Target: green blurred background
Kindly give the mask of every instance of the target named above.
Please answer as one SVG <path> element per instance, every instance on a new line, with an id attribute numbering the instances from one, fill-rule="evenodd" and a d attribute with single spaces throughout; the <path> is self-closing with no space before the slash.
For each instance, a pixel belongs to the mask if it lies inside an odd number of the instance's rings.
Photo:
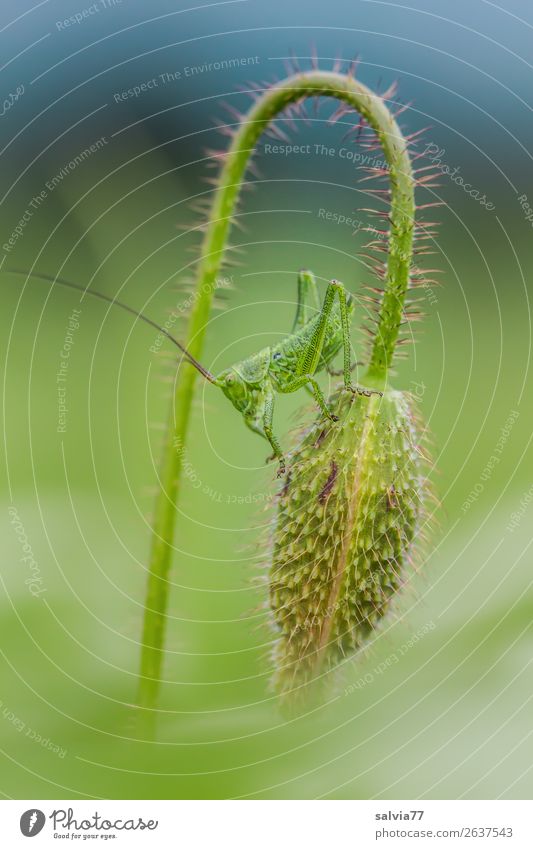
<path id="1" fill-rule="evenodd" d="M 417 150 L 435 144 L 444 163 L 495 206 L 489 211 L 448 177 L 417 196 L 420 204 L 443 200 L 447 205 L 425 216 L 443 222 L 428 264 L 442 270 L 441 286 L 424 299 L 427 317 L 394 382 L 415 392 L 433 435 L 434 482 L 441 504 L 428 553 L 391 616 L 366 652 L 344 664 L 330 703 L 292 722 L 281 716 L 269 687 L 271 645 L 264 578 L 275 469 L 263 466 L 267 451 L 216 389 L 198 384 L 177 528 L 158 744 L 136 741 L 133 720 L 152 498 L 174 362 L 153 353 L 154 332 L 117 310 L 41 282 L 1 275 L 4 412 L 2 571 L 0 606 L 0 792 L 12 798 L 421 798 L 528 798 L 533 782 L 532 698 L 531 473 L 530 282 L 533 234 L 519 198 L 531 190 L 531 66 L 526 62 L 533 29 L 533 12 L 527 2 L 418 2 L 416 9 L 395 3 L 334 0 L 330 3 L 230 2 L 192 9 L 181 3 L 103 2 L 79 23 L 60 24 L 84 4 L 51 0 L 32 9 L 28 2 L 2 4 L 3 97 L 24 89 L 2 116 L 2 246 L 29 208 L 33 213 L 11 251 L 2 248 L 3 268 L 37 268 L 115 295 L 162 323 L 170 309 L 183 313 L 199 252 L 190 200 L 211 195 L 204 149 L 225 146 L 213 120 L 228 120 L 222 100 L 241 110 L 249 101 L 237 87 L 282 76 L 291 50 L 307 68 L 314 48 L 322 66 L 360 54 L 359 77 L 375 89 L 399 78 L 407 133 L 431 125 Z M 243 231 L 232 235 L 243 250 L 208 330 L 203 362 L 215 371 L 283 336 L 292 325 L 297 268 L 309 266 L 323 282 L 337 276 L 356 294 L 369 276 L 358 256 L 366 235 L 320 216 L 320 209 L 360 220 L 368 203 L 357 167 L 340 152 L 359 148 L 343 138 L 347 126 L 326 124 L 331 108 L 324 104 L 288 132 L 292 143 L 312 145 L 310 154 L 269 155 L 261 141 L 255 190 L 244 194 Z M 71 309 L 82 309 L 68 362 L 66 430 L 58 434 L 57 374 Z M 285 445 L 301 410 L 301 396 L 279 399 L 275 423 Z M 45 184 L 99 137 L 102 145 L 49 191 Z M 39 594 L 31 595 L 22 532 L 36 564 Z M 135 97 L 114 96 L 153 79 L 160 81 Z M 185 70 L 224 60 L 234 67 L 190 73 Z M 333 156 L 315 155 L 315 143 L 330 146 Z M 354 327 L 353 346 L 361 357 L 361 333 Z M 44 188 L 46 196 L 37 209 L 30 203 Z"/>

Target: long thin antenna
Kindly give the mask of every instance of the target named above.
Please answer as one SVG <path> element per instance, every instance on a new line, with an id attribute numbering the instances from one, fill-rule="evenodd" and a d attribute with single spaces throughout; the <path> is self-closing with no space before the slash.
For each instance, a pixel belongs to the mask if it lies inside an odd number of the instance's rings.
<path id="1" fill-rule="evenodd" d="M 65 280 L 64 279 L 43 274 L 11 269 L 7 269 L 5 273 L 21 276 L 31 277 L 76 290 L 102 300 L 119 307 L 143 321 L 159 331 L 175 345 L 179 348 L 186 358 L 202 375 L 206 379 L 211 383 L 217 382 L 214 375 L 201 365 L 178 340 L 174 337 L 164 328 L 148 317 L 126 304 L 116 299 L 99 292 Z"/>

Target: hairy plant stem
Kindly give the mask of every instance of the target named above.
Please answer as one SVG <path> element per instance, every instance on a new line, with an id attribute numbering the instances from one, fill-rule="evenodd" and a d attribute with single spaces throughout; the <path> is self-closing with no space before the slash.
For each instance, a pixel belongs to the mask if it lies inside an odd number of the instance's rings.
<path id="1" fill-rule="evenodd" d="M 228 233 L 248 164 L 258 140 L 269 124 L 290 104 L 311 96 L 325 96 L 343 101 L 359 113 L 374 131 L 382 147 L 389 171 L 390 185 L 390 228 L 387 273 L 366 381 L 368 385 L 379 387 L 385 383 L 403 317 L 403 306 L 409 282 L 414 224 L 414 183 L 406 142 L 383 99 L 349 75 L 314 70 L 296 74 L 267 89 L 252 106 L 239 125 L 225 154 L 201 249 L 194 306 L 189 319 L 186 346 L 195 358 L 200 359 L 217 277 L 226 251 Z M 153 734 L 161 679 L 167 605 L 170 586 L 168 577 L 173 547 L 173 534 L 179 493 L 182 462 L 187 437 L 196 372 L 188 363 L 182 361 L 176 381 L 161 464 L 160 492 L 156 501 L 145 608 L 138 698 L 145 733 Z"/>

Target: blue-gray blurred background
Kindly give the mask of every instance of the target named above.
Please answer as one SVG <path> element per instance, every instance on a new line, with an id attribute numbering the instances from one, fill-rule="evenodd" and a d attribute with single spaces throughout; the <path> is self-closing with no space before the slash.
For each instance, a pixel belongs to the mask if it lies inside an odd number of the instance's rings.
<path id="1" fill-rule="evenodd" d="M 533 513 L 530 291 L 533 236 L 531 6 L 526 0 L 381 2 L 377 0 L 180 2 L 4 2 L 0 13 L 1 75 L 1 337 L 3 356 L 2 584 L 0 602 L 0 792 L 14 798 L 117 797 L 527 798 L 532 789 L 532 654 L 531 525 Z M 291 722 L 281 715 L 269 687 L 271 642 L 258 540 L 268 536 L 275 485 L 264 447 L 214 388 L 198 385 L 173 567 L 159 744 L 136 742 L 131 706 L 135 698 L 152 495 L 173 367 L 152 351 L 155 333 L 118 311 L 43 282 L 5 275 L 7 269 L 31 269 L 76 281 L 119 297 L 159 321 L 185 312 L 200 245 L 190 202 L 213 194 L 205 148 L 225 148 L 215 122 L 235 122 L 222 103 L 241 111 L 251 102 L 242 90 L 283 77 L 288 60 L 309 68 L 314 54 L 326 69 L 339 57 L 345 70 L 358 55 L 357 77 L 382 92 L 397 79 L 406 133 L 428 128 L 415 150 L 430 149 L 443 173 L 439 188 L 419 189 L 418 203 L 445 202 L 424 216 L 442 222 L 428 265 L 441 271 L 440 286 L 423 298 L 427 317 L 394 382 L 416 393 L 433 435 L 434 485 L 441 503 L 430 547 L 389 620 L 364 654 L 343 664 L 331 703 Z M 293 324 L 296 270 L 307 265 L 324 281 L 337 276 L 355 295 L 370 278 L 358 254 L 368 237 L 356 223 L 367 224 L 358 144 L 343 138 L 348 126 L 327 124 L 332 107 L 323 103 L 288 132 L 291 144 L 310 145 L 309 152 L 278 154 L 261 139 L 255 190 L 244 194 L 243 229 L 231 234 L 242 250 L 208 330 L 204 362 L 215 371 L 281 337 Z M 285 445 L 302 400 L 294 396 L 278 401 L 275 424 Z M 352 337 L 357 356 L 362 354 L 362 301 Z M 66 341 L 69 354 L 65 381 L 58 381 Z"/>

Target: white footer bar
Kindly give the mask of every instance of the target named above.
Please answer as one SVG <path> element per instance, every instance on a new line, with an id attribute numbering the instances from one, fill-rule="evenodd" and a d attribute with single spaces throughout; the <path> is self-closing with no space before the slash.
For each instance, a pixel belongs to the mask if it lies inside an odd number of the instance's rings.
<path id="1" fill-rule="evenodd" d="M 532 804 L 528 801 L 455 801 L 439 800 L 420 802 L 400 800 L 388 801 L 154 801 L 150 800 L 110 801 L 0 801 L 0 845 L 7 847 L 24 846 L 42 847 L 78 844 L 85 845 L 128 847 L 183 847 L 187 849 L 307 849 L 365 849 L 369 847 L 431 847 L 435 849 L 456 846 L 533 849 Z M 27 842 L 35 837 L 35 844 Z"/>

